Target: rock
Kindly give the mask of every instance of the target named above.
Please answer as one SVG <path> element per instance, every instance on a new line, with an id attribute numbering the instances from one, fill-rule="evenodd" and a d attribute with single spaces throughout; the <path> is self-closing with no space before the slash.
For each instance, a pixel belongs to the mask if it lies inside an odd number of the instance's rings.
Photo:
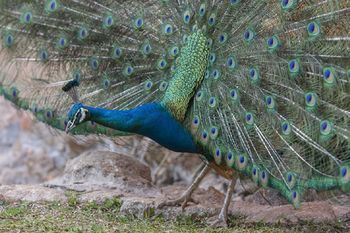
<path id="1" fill-rule="evenodd" d="M 69 161 L 66 166 L 63 176 L 47 183 L 50 186 L 55 186 L 78 191 L 90 191 L 88 192 L 104 189 L 111 189 L 125 195 L 133 194 L 145 197 L 159 195 L 158 189 L 152 185 L 151 172 L 148 166 L 144 164 L 132 157 L 111 152 L 89 151 Z"/>
<path id="2" fill-rule="evenodd" d="M 251 192 L 254 190 L 252 187 L 248 187 L 247 192 L 243 194 L 241 194 L 241 199 L 245 200 L 247 202 L 256 203 L 254 204 L 262 205 L 279 206 L 284 205 L 288 205 L 289 203 L 277 190 L 271 189 L 259 189 L 255 188 L 255 192 Z M 320 198 L 319 196 L 315 190 L 306 190 L 303 196 L 303 202 L 311 202 L 321 200 L 326 200 L 327 198 L 328 197 Z M 236 198 L 236 200 L 240 200 L 238 199 Z"/>
<path id="3" fill-rule="evenodd" d="M 188 206 L 183 212 L 181 207 L 165 207 L 161 209 L 157 209 L 156 206 L 157 201 L 153 199 L 136 198 L 132 197 L 127 198 L 122 198 L 123 203 L 121 207 L 120 212 L 125 215 L 132 215 L 142 219 L 142 218 L 146 218 L 160 215 L 164 217 L 165 219 L 169 220 L 173 220 L 181 216 L 186 216 L 195 219 L 199 218 L 203 219 L 209 216 L 214 216 L 218 214 L 220 210 L 216 208 L 207 206 L 197 205 Z"/>
<path id="4" fill-rule="evenodd" d="M 197 201 L 199 205 L 212 208 L 221 208 L 222 204 L 224 200 L 224 194 L 212 187 L 210 187 L 210 188 L 206 190 L 206 189 L 199 188 L 194 191 L 192 198 L 193 198 L 196 203 Z M 165 198 L 170 199 L 174 199 L 180 197 L 183 192 L 185 192 L 185 191 L 187 187 L 183 185 L 172 185 L 164 187 L 161 190 L 163 195 L 163 199 Z M 193 204 L 195 203 L 187 203 L 191 206 L 195 205 Z M 157 200 L 160 202 L 163 200 Z"/>
<path id="5" fill-rule="evenodd" d="M 272 206 L 260 205 L 241 201 L 234 203 L 233 208 L 233 214 L 239 214 L 247 217 L 246 221 L 251 222 L 278 223 L 296 223 L 299 221 L 312 221 L 316 222 L 335 221 L 341 219 L 345 215 L 350 212 L 350 206 L 344 206 L 331 204 L 327 201 L 315 202 L 311 202 L 303 203 L 300 209 L 296 209 L 291 205 Z"/>
<path id="6" fill-rule="evenodd" d="M 68 200 L 65 195 L 64 190 L 60 189 L 53 189 L 45 187 L 41 185 L 2 185 L 0 188 L 0 193 L 1 199 L 8 201 L 19 201 L 38 202 L 42 202 L 47 201 L 51 202 L 56 201 L 62 201 L 64 202 Z"/>
<path id="7" fill-rule="evenodd" d="M 180 182 L 188 184 L 192 181 L 192 174 L 196 171 L 197 167 L 201 165 L 202 162 L 199 156 L 195 154 L 185 153 L 177 153 L 160 146 L 160 145 L 150 139 L 138 136 L 139 143 L 134 143 L 135 152 L 131 154 L 148 165 L 151 169 L 153 181 L 156 185 L 167 185 L 172 184 L 175 182 Z"/>
<path id="8" fill-rule="evenodd" d="M 264 205 L 278 206 L 281 205 L 288 205 L 289 203 L 278 191 L 271 189 L 259 189 L 253 194 L 243 198 L 245 200 L 248 202 L 251 202 L 255 204 Z"/>
<path id="9" fill-rule="evenodd" d="M 199 187 L 205 190 L 209 189 L 212 187 L 221 192 L 222 193 L 226 193 L 226 192 L 228 188 L 229 182 L 227 179 L 220 176 L 213 171 L 207 175 L 201 183 Z"/>
<path id="10" fill-rule="evenodd" d="M 309 202 L 303 203 L 300 209 L 295 209 L 291 204 L 276 206 L 262 205 L 241 200 L 231 203 L 229 210 L 230 214 L 242 216 L 246 217 L 246 222 L 262 223 L 297 223 L 301 221 L 328 222 L 336 221 L 342 219 L 349 218 L 350 214 L 350 206 L 345 206 L 332 204 L 326 201 Z M 134 197 L 122 198 L 123 202 L 121 211 L 126 214 L 132 214 L 141 218 L 152 209 L 155 215 L 160 214 L 167 219 L 173 219 L 181 215 L 188 216 L 194 218 L 205 218 L 217 215 L 221 209 L 224 199 L 224 195 L 213 188 L 207 190 L 199 189 L 194 192 L 194 200 L 199 202 L 199 204 L 190 203 L 183 213 L 180 207 L 166 207 L 162 209 L 154 209 L 161 200 L 149 198 L 146 199 L 138 197 Z M 164 195 L 171 198 L 175 198 L 185 190 L 185 187 L 172 185 L 162 189 Z"/>
<path id="11" fill-rule="evenodd" d="M 213 188 L 207 190 L 199 189 L 194 192 L 194 198 L 199 204 L 190 203 L 183 213 L 180 207 L 167 207 L 160 209 L 155 208 L 166 197 L 175 198 L 186 189 L 184 186 L 176 186 L 172 185 L 162 189 L 162 194 L 157 193 L 153 196 L 145 196 L 140 192 L 124 193 L 119 189 L 112 189 L 96 188 L 96 190 L 80 192 L 78 196 L 80 202 L 92 202 L 90 201 L 102 202 L 107 199 L 119 196 L 122 202 L 121 213 L 128 214 L 141 218 L 147 218 L 156 215 L 161 215 L 166 219 L 174 219 L 180 216 L 185 216 L 193 218 L 206 218 L 216 216 L 219 212 L 224 198 L 223 194 Z M 229 212 L 234 215 L 245 216 L 245 222 L 264 223 L 298 223 L 299 221 L 332 222 L 344 219 L 349 220 L 350 207 L 346 206 L 331 204 L 328 201 L 303 203 L 300 209 L 295 209 L 290 205 L 273 206 L 263 205 L 245 201 L 237 201 L 230 204 Z M 0 187 L 0 199 L 8 201 L 27 201 L 32 202 L 55 201 L 67 201 L 64 189 L 58 188 L 50 188 L 39 185 L 5 185 Z"/>
<path id="12" fill-rule="evenodd" d="M 192 182 L 193 176 L 197 168 L 201 166 L 203 162 L 200 159 L 198 155 L 185 153 L 177 154 L 173 152 L 168 151 L 168 153 L 165 153 L 163 159 L 158 165 L 158 166 L 153 169 L 153 178 L 156 185 L 163 186 L 172 184 L 175 182 L 180 182 L 188 185 Z"/>
<path id="13" fill-rule="evenodd" d="M 0 184 L 39 184 L 53 179 L 61 175 L 68 160 L 77 156 L 85 151 L 96 150 L 114 151 L 123 154 L 132 154 L 136 143 L 140 141 L 140 137 L 125 137 L 112 140 L 107 138 L 97 137 L 93 135 L 86 137 L 74 137 L 58 131 L 40 122 L 36 121 L 33 115 L 27 111 L 17 110 L 14 105 L 0 96 Z"/>
<path id="14" fill-rule="evenodd" d="M 36 184 L 53 178 L 61 174 L 66 161 L 71 154 L 69 148 L 65 143 L 65 138 L 59 137 L 42 124 L 33 121 L 31 114 L 24 112 L 17 111 L 11 104 L 0 97 L 0 110 L 1 114 L 0 133 L 0 184 Z"/>

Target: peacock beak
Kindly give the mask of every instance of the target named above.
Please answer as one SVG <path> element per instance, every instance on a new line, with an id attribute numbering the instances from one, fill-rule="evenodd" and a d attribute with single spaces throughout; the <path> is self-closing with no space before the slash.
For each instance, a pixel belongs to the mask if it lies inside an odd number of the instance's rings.
<path id="1" fill-rule="evenodd" d="M 75 126 L 73 122 L 72 121 L 68 121 L 67 126 L 66 124 L 65 132 L 68 133 L 74 128 L 75 128 Z"/>

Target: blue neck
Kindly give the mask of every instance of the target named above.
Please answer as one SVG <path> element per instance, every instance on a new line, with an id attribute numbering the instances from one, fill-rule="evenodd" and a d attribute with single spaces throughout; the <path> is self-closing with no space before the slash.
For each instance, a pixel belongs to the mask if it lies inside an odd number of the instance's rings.
<path id="1" fill-rule="evenodd" d="M 110 110 L 102 108 L 98 108 L 87 106 L 83 107 L 89 111 L 89 119 L 86 119 L 92 121 L 104 126 L 121 131 L 135 133 L 135 125 L 136 127 L 135 121 L 134 123 L 135 118 L 130 110 L 120 111 L 122 110 Z"/>
<path id="2" fill-rule="evenodd" d="M 168 149 L 179 152 L 183 152 L 196 153 L 197 151 L 195 144 L 190 133 L 177 121 L 172 117 L 164 107 L 157 103 L 151 103 L 129 110 L 110 110 L 99 108 L 84 106 L 89 112 L 89 120 L 93 121 L 104 126 L 118 130 L 143 135 L 152 139 Z"/>

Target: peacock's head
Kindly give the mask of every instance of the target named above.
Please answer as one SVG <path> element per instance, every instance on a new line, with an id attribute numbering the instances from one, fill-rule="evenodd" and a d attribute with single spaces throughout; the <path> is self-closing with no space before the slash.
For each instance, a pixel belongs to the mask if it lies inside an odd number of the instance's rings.
<path id="1" fill-rule="evenodd" d="M 67 114 L 67 121 L 68 121 L 65 129 L 66 133 L 67 133 L 78 125 L 86 121 L 88 117 L 89 113 L 89 111 L 84 107 L 82 103 L 75 103 L 70 109 Z"/>

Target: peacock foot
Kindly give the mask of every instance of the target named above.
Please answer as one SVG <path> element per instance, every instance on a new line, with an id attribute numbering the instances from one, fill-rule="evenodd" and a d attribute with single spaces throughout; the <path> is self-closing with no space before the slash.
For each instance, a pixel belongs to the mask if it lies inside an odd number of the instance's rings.
<path id="1" fill-rule="evenodd" d="M 182 210 L 184 210 L 189 202 L 194 202 L 192 203 L 198 204 L 198 202 L 194 200 L 191 196 L 192 193 L 188 192 L 190 190 L 187 190 L 181 197 L 173 200 L 168 200 L 161 202 L 158 206 L 158 208 L 162 208 L 166 206 L 177 206 L 181 205 Z"/>
<path id="2" fill-rule="evenodd" d="M 196 204 L 198 204 L 199 203 L 192 199 L 192 194 L 194 191 L 199 185 L 202 180 L 210 170 L 211 168 L 208 166 L 210 165 L 205 165 L 203 169 L 200 171 L 199 175 L 195 178 L 193 182 L 189 187 L 182 195 L 180 198 L 173 200 L 169 200 L 161 202 L 158 206 L 158 208 L 161 208 L 167 206 L 176 206 L 181 205 L 182 210 L 184 210 L 188 203 L 188 202 L 192 202 Z"/>
<path id="3" fill-rule="evenodd" d="M 228 228 L 227 219 L 228 214 L 228 210 L 231 200 L 234 189 L 234 187 L 236 183 L 237 178 L 235 177 L 234 176 L 231 180 L 227 190 L 223 206 L 218 217 L 215 217 L 209 218 L 208 223 L 214 228 Z"/>
<path id="4" fill-rule="evenodd" d="M 216 228 L 228 228 L 227 218 L 227 214 L 224 214 L 220 213 L 218 217 L 216 216 L 214 216 L 208 219 L 208 222 L 211 227 Z"/>

